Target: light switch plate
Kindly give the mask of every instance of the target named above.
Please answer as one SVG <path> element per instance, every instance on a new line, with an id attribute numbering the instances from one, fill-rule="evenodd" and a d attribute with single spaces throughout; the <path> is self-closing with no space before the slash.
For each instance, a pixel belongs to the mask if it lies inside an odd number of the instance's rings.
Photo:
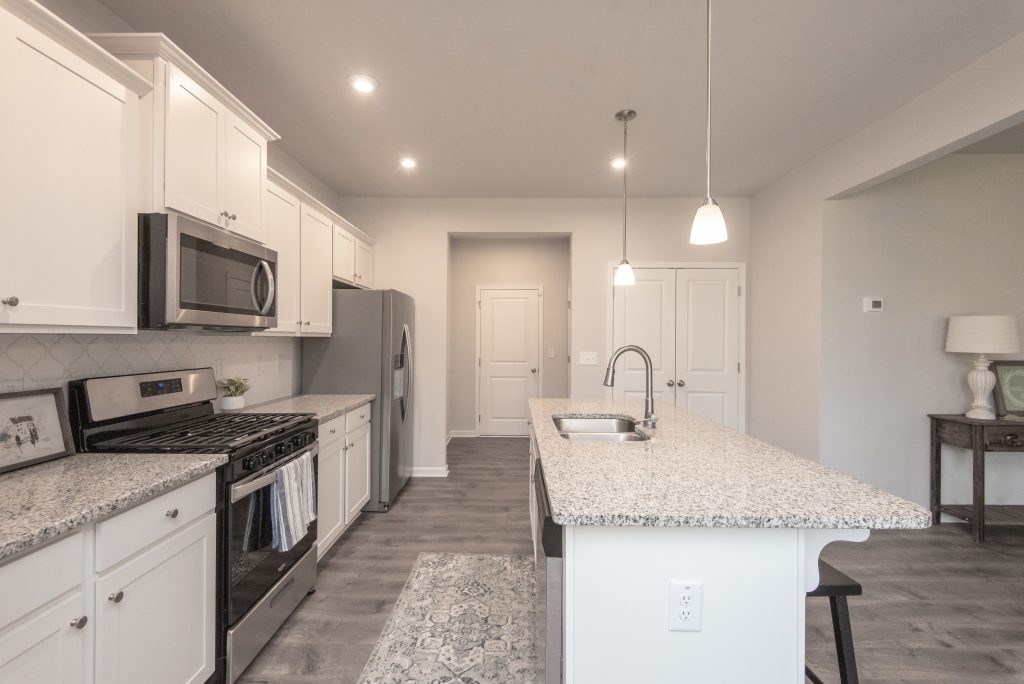
<path id="1" fill-rule="evenodd" d="M 555 351 L 554 347 L 548 347 L 547 350 L 547 358 L 552 359 L 555 357 Z"/>
<path id="2" fill-rule="evenodd" d="M 884 301 L 882 297 L 863 297 L 863 312 L 882 312 L 884 309 Z"/>
<path id="3" fill-rule="evenodd" d="M 597 352 L 587 351 L 580 351 L 579 354 L 579 365 L 597 365 Z"/>

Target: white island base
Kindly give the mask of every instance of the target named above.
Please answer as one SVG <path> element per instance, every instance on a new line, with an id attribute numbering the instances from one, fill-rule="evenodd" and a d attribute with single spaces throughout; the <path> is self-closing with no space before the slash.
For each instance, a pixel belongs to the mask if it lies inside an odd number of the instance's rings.
<path id="1" fill-rule="evenodd" d="M 746 528 L 611 526 L 564 526 L 564 683 L 569 684 L 620 684 L 624 682 L 707 684 L 799 684 L 804 682 L 806 593 L 818 586 L 818 560 L 821 550 L 832 541 L 864 541 L 870 535 L 867 529 Z M 680 607 L 669 602 L 671 580 L 701 581 L 701 622 L 699 631 L 669 631 L 670 613 Z"/>

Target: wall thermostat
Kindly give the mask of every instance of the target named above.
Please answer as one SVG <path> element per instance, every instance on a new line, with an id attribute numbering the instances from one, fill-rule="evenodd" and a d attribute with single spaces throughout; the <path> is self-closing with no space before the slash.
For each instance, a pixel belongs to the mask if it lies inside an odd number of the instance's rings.
<path id="1" fill-rule="evenodd" d="M 883 297 L 863 297 L 863 312 L 882 312 L 884 307 Z"/>

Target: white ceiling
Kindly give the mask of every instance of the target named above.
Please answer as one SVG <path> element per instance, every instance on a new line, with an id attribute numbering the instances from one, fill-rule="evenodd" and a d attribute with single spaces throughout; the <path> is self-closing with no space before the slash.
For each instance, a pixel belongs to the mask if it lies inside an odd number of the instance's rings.
<path id="1" fill-rule="evenodd" d="M 630 129 L 631 187 L 638 196 L 691 196 L 703 193 L 704 59 L 704 2 L 700 0 L 281 0 L 101 0 L 139 31 L 164 31 L 285 137 L 280 145 L 341 195 L 469 197 L 578 197 L 614 195 L 621 191 L 620 176 L 607 165 L 621 150 L 621 129 L 612 114 L 627 106 L 640 113 Z M 866 126 L 1024 29 L 1024 1 L 1015 0 L 714 0 L 712 36 L 714 93 L 714 194 L 746 195 Z M 382 83 L 378 93 L 362 98 L 346 84 L 349 74 L 371 73 Z M 414 173 L 400 171 L 397 161 L 407 154 L 420 160 Z"/>

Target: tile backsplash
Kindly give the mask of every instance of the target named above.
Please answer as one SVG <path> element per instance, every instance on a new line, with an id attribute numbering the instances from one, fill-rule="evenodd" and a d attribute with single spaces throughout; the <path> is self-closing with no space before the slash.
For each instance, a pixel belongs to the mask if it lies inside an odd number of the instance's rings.
<path id="1" fill-rule="evenodd" d="M 248 404 L 290 395 L 300 390 L 300 341 L 294 338 L 259 337 L 237 334 L 144 331 L 134 335 L 106 335 L 0 334 L 0 393 L 65 385 L 70 380 L 88 377 L 212 366 L 218 379 L 237 376 L 249 378 L 253 387 L 246 396 Z"/>

